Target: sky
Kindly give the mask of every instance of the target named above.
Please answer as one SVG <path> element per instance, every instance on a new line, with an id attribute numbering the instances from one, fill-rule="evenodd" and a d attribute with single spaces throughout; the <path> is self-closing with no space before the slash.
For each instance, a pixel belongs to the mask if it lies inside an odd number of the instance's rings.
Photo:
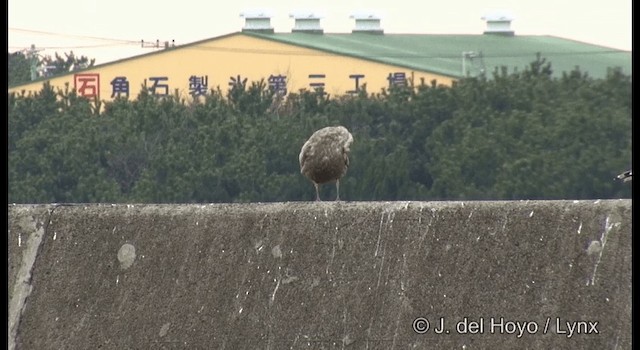
<path id="1" fill-rule="evenodd" d="M 96 65 L 157 50 L 152 47 L 141 47 L 141 40 L 154 43 L 158 40 L 162 43 L 174 41 L 176 46 L 241 31 L 245 21 L 239 14 L 245 10 L 266 9 L 273 14 L 271 24 L 276 32 L 290 32 L 295 20 L 289 16 L 294 11 L 304 9 L 313 10 L 323 15 L 321 23 L 325 33 L 350 33 L 354 26 L 354 20 L 349 15 L 362 10 L 373 11 L 381 16 L 381 26 L 386 33 L 447 34 L 482 34 L 487 25 L 480 17 L 491 11 L 506 10 L 513 14 L 514 19 L 510 26 L 516 35 L 550 35 L 623 50 L 632 51 L 632 0 L 448 0 L 440 1 L 418 0 L 353 0 L 297 1 L 295 6 L 288 0 L 257 1 L 253 0 L 237 0 L 231 1 L 197 0 L 161 1 L 153 0 L 8 0 L 8 51 L 13 52 L 28 49 L 33 43 L 41 56 L 73 52 L 77 57 L 82 55 L 96 59 Z"/>

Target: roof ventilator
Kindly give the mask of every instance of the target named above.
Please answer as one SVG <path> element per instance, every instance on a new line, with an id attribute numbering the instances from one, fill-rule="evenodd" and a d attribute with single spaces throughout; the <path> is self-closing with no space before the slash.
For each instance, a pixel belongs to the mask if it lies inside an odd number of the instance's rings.
<path id="1" fill-rule="evenodd" d="M 323 15 L 316 12 L 311 11 L 307 10 L 299 10 L 291 13 L 289 17 L 294 18 L 295 22 L 294 29 L 293 27 L 292 32 L 298 32 L 318 34 L 323 34 L 323 29 L 320 24 L 320 19 L 324 17 Z"/>
<path id="2" fill-rule="evenodd" d="M 355 19 L 355 27 L 352 31 L 352 33 L 362 33 L 379 34 L 383 34 L 383 30 L 380 25 L 381 17 L 377 14 L 373 13 L 369 11 L 362 11 L 354 13 L 349 17 Z"/>
<path id="3" fill-rule="evenodd" d="M 508 11 L 502 10 L 496 10 L 486 13 L 481 19 L 486 21 L 487 27 L 483 34 L 503 35 L 506 36 L 512 36 L 515 34 L 513 30 L 511 30 L 511 23 L 514 18 L 512 14 Z"/>
<path id="4" fill-rule="evenodd" d="M 242 29 L 243 32 L 253 32 L 270 33 L 274 33 L 274 29 L 271 26 L 270 22 L 272 15 L 271 11 L 267 10 L 259 10 L 248 10 L 241 13 L 240 16 L 245 18 L 245 25 Z"/>

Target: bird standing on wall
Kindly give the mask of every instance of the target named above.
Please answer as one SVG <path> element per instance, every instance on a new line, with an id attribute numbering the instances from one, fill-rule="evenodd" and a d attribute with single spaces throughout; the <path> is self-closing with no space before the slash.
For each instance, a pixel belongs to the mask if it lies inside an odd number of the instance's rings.
<path id="1" fill-rule="evenodd" d="M 302 147 L 299 158 L 301 173 L 311 180 L 315 186 L 316 194 L 316 201 L 320 201 L 319 190 L 319 185 L 325 183 L 332 181 L 336 181 L 336 186 L 337 196 L 336 201 L 340 201 L 339 192 L 339 180 L 346 174 L 349 164 L 349 158 L 350 146 L 353 141 L 353 137 L 349 131 L 343 126 L 336 126 L 334 127 L 326 127 L 316 131 L 305 143 Z"/>
<path id="2" fill-rule="evenodd" d="M 623 181 L 623 182 L 627 182 L 632 180 L 632 170 L 628 170 L 618 175 L 616 178 Z"/>

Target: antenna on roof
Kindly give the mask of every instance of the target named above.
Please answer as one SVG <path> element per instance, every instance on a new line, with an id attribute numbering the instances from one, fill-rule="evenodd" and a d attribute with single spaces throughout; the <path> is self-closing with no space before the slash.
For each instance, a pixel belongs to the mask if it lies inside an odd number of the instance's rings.
<path id="1" fill-rule="evenodd" d="M 462 51 L 462 76 L 465 77 L 476 76 L 485 74 L 485 66 L 482 52 L 468 51 Z M 471 75 L 471 67 L 478 71 L 478 74 Z"/>
<path id="2" fill-rule="evenodd" d="M 176 40 L 172 39 L 170 44 L 169 41 L 164 41 L 164 42 L 163 46 L 160 44 L 160 40 L 158 39 L 154 42 L 146 42 L 143 40 L 141 40 L 141 47 L 144 48 L 158 48 L 165 47 L 163 48 L 167 49 L 171 47 L 175 47 L 175 41 Z"/>

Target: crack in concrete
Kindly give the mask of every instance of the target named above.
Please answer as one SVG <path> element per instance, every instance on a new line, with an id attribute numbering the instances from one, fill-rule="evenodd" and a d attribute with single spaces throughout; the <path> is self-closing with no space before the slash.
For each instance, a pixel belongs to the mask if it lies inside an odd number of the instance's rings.
<path id="1" fill-rule="evenodd" d="M 56 205 L 50 209 L 43 226 L 34 216 L 30 221 L 27 217 L 23 217 L 18 224 L 22 230 L 30 233 L 24 248 L 22 256 L 22 262 L 16 276 L 16 281 L 14 285 L 12 297 L 9 303 L 9 318 L 8 347 L 9 350 L 15 349 L 18 330 L 23 312 L 26 307 L 28 299 L 33 289 L 31 282 L 33 278 L 32 271 L 34 266 L 44 238 L 47 232 L 55 210 L 60 205 Z"/>

